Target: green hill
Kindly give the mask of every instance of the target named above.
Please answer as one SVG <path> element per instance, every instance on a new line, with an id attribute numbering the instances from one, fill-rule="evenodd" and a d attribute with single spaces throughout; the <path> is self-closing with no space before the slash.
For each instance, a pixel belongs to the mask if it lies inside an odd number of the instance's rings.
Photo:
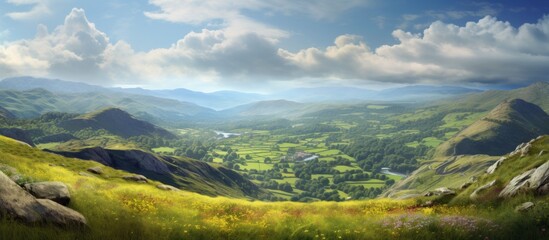
<path id="1" fill-rule="evenodd" d="M 546 111 L 549 111 L 549 88 L 549 82 L 538 82 L 528 86 L 511 90 L 492 90 L 480 93 L 470 94 L 469 96 L 452 99 L 453 100 L 441 101 L 446 108 L 471 108 L 475 109 L 488 110 L 492 109 L 502 102 L 507 100 L 516 99 L 521 99 L 539 106 Z"/>
<path id="2" fill-rule="evenodd" d="M 476 154 L 501 155 L 511 151 L 515 147 L 521 143 L 543 134 L 549 133 L 549 116 L 538 106 L 520 99 L 514 99 L 505 101 L 496 107 L 484 117 L 466 128 L 444 143 L 436 149 L 435 156 L 475 155 Z"/>
<path id="3" fill-rule="evenodd" d="M 235 172 L 215 164 L 211 165 L 207 163 L 187 158 L 171 156 L 165 156 L 149 153 L 139 150 L 122 150 L 106 149 L 99 147 L 81 149 L 76 151 L 50 151 L 67 157 L 72 157 L 87 160 L 92 160 L 113 168 L 143 175 L 150 179 L 156 180 L 186 190 L 212 196 L 222 196 L 243 197 L 247 196 L 255 198 L 264 191 L 254 184 Z"/>
<path id="4" fill-rule="evenodd" d="M 99 111 L 82 115 L 70 120 L 59 123 L 59 126 L 70 131 L 77 131 L 89 128 L 93 130 L 103 129 L 115 135 L 127 138 L 127 137 L 138 136 L 155 136 L 172 139 L 176 136 L 166 130 L 144 121 L 138 120 L 128 113 L 122 110 L 115 108 L 108 108 Z"/>

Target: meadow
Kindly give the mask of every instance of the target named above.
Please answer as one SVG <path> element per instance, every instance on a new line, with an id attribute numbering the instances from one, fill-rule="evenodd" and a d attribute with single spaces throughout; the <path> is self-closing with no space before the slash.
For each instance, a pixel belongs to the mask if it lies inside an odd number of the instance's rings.
<path id="1" fill-rule="evenodd" d="M 101 165 L 94 162 L 67 158 L 33 149 L 9 139 L 0 137 L 0 169 L 9 174 L 7 166 L 13 167 L 29 181 L 62 181 L 69 186 L 72 196 L 70 207 L 82 213 L 88 219 L 89 229 L 65 229 L 52 226 L 29 226 L 7 219 L 0 220 L 0 239 L 523 239 L 549 237 L 545 231 L 549 206 L 544 201 L 538 201 L 534 210 L 527 213 L 513 213 L 512 206 L 517 203 L 498 203 L 487 205 L 449 205 L 442 202 L 438 205 L 427 207 L 419 206 L 426 199 L 412 200 L 398 200 L 380 199 L 359 201 L 299 203 L 291 202 L 280 202 L 272 203 L 222 197 L 209 197 L 185 191 L 165 191 L 155 188 L 156 182 L 141 184 L 124 181 L 119 177 L 127 173 L 102 166 L 105 173 L 101 176 L 82 174 L 88 167 Z M 516 201 L 523 201 L 532 196 L 524 196 Z"/>

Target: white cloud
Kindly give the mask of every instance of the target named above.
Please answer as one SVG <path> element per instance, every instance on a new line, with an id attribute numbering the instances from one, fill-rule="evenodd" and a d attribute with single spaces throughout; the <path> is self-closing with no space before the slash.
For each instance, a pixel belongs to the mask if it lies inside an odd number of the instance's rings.
<path id="1" fill-rule="evenodd" d="M 10 12 L 5 15 L 15 20 L 26 20 L 35 19 L 47 15 L 51 14 L 52 12 L 50 8 L 51 0 L 7 0 L 8 3 L 15 5 L 32 5 L 31 10 L 20 12 Z"/>
<path id="2" fill-rule="evenodd" d="M 368 48 L 365 43 L 355 36 L 341 36 L 337 38 L 334 45 L 323 50 L 312 48 L 293 53 L 281 50 L 280 55 L 300 68 L 302 72 L 297 75 L 310 75 L 318 77 L 334 77 L 405 83 L 418 82 L 451 84 L 496 82 L 501 83 L 521 83 L 546 79 L 549 72 L 549 46 L 546 41 L 549 37 L 549 17 L 545 17 L 535 24 L 525 24 L 517 28 L 491 17 L 485 17 L 477 22 L 468 22 L 464 27 L 436 22 L 432 24 L 420 34 L 414 34 L 400 30 L 395 30 L 392 35 L 399 40 L 399 44 L 381 46 L 373 51 Z"/>
<path id="3" fill-rule="evenodd" d="M 344 0 L 340 1 L 326 0 L 303 1 L 283 0 L 268 1 L 258 0 L 244 0 L 236 1 L 214 0 L 207 1 L 199 0 L 150 0 L 149 3 L 158 7 L 158 11 L 144 12 L 145 16 L 154 19 L 191 24 L 217 23 L 221 20 L 220 27 L 227 30 L 225 34 L 240 34 L 250 32 L 265 36 L 273 40 L 288 36 L 287 32 L 277 28 L 257 21 L 246 16 L 243 12 L 248 11 L 260 11 L 275 13 L 280 13 L 289 15 L 294 14 L 304 14 L 316 19 L 331 19 L 336 17 L 340 13 L 353 7 L 366 4 L 369 1 L 363 0 Z"/>
<path id="4" fill-rule="evenodd" d="M 101 71 L 98 71 L 98 67 L 102 60 L 102 54 L 109 44 L 109 39 L 105 34 L 96 29 L 94 24 L 88 21 L 82 9 L 73 9 L 69 15 L 65 18 L 64 24 L 56 28 L 53 32 L 49 33 L 47 29 L 44 25 L 39 25 L 35 39 L 25 40 L 21 40 L 4 44 L 0 49 L 0 53 L 6 56 L 0 64 L 11 67 L 13 74 L 26 75 L 32 74 L 43 75 L 53 75 L 65 78 L 74 79 L 94 79 L 102 76 Z"/>
<path id="5" fill-rule="evenodd" d="M 400 43 L 371 49 L 359 35 L 343 35 L 336 38 L 333 45 L 323 48 L 309 48 L 293 52 L 280 48 L 277 41 L 270 36 L 249 32 L 235 32 L 228 28 L 213 30 L 204 29 L 198 32 L 191 32 L 168 48 L 159 48 L 144 52 L 135 51 L 128 43 L 121 41 L 112 44 L 107 35 L 96 28 L 94 24 L 89 22 L 82 9 L 73 9 L 62 24 L 50 32 L 43 24 L 39 27 L 35 38 L 0 44 L 0 78 L 19 75 L 30 75 L 62 78 L 99 83 L 134 85 L 138 84 L 159 87 L 185 86 L 190 87 L 204 85 L 228 87 L 266 85 L 282 81 L 309 82 L 327 79 L 332 81 L 353 82 L 360 80 L 367 82 L 464 84 L 468 83 L 526 83 L 532 81 L 545 80 L 549 73 L 547 66 L 549 62 L 549 17 L 545 17 L 533 24 L 524 24 L 517 28 L 506 22 L 499 21 L 492 17 L 485 17 L 476 22 L 468 22 L 463 27 L 438 21 L 431 24 L 421 33 L 412 33 L 397 29 L 392 34 Z"/>

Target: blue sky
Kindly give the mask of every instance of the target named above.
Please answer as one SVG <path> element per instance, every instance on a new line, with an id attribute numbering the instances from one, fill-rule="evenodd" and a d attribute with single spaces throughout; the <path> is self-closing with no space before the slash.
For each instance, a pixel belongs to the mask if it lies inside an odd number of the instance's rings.
<path id="1" fill-rule="evenodd" d="M 231 1 L 213 0 L 86 1 L 38 0 L 7 0 L 0 3 L 0 78 L 23 75 L 67 79 L 95 84 L 155 88 L 183 87 L 207 91 L 226 89 L 246 91 L 266 91 L 291 87 L 340 86 L 379 87 L 406 84 L 460 85 L 478 87 L 509 85 L 523 85 L 536 81 L 546 81 L 549 74 L 549 13 L 549 2 L 541 0 L 519 1 L 445 1 L 317 0 L 303 1 L 281 0 L 249 0 Z"/>

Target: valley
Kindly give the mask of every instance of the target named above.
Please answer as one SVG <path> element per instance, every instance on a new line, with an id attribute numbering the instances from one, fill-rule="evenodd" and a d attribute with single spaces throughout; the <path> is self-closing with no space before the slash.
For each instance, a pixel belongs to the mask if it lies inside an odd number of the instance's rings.
<path id="1" fill-rule="evenodd" d="M 549 1 L 478 1 L 474 0 L 444 1 L 311 0 L 307 1 L 267 0 L 226 1 L 212 0 L 65 1 L 45 0 L 0 0 L 0 240 L 382 240 L 549 240 Z"/>
<path id="2" fill-rule="evenodd" d="M 479 235 L 491 238 L 514 238 L 516 226 L 538 229 L 546 223 L 534 222 L 514 213 L 515 206 L 526 201 L 534 201 L 537 210 L 527 213 L 535 218 L 544 217 L 546 197 L 527 193 L 508 199 L 494 197 L 518 172 L 545 164 L 544 154 L 549 148 L 547 137 L 536 137 L 549 133 L 547 110 L 545 97 L 529 98 L 530 102 L 513 98 L 512 94 L 522 97 L 525 91 L 540 97 L 549 92 L 549 84 L 538 84 L 502 93 L 512 96 L 496 105 L 474 105 L 478 98 L 494 98 L 494 92 L 466 93 L 459 96 L 446 96 L 468 102 L 457 105 L 452 101 L 442 99 L 439 103 L 386 101 L 331 103 L 302 103 L 266 99 L 225 110 L 207 110 L 207 115 L 180 115 L 169 113 L 169 118 L 152 118 L 144 112 L 134 115 L 133 105 L 118 103 L 109 106 L 97 105 L 85 112 L 67 109 L 65 104 L 53 99 L 64 96 L 62 92 L 48 92 L 44 97 L 52 96 L 47 108 L 37 107 L 44 103 L 30 99 L 38 90 L 1 90 L 10 100 L 2 102 L 3 112 L 0 121 L 0 146 L 0 170 L 23 184 L 57 180 L 67 185 L 73 197 L 68 207 L 79 211 L 87 220 L 92 229 L 91 238 L 169 238 L 214 236 L 223 238 L 354 239 L 370 239 L 380 234 L 386 239 L 406 239 L 417 236 L 434 237 L 432 229 L 440 236 L 467 238 Z M 518 145 L 530 141 L 532 146 L 524 156 L 529 164 L 501 165 L 501 175 L 486 176 L 486 171 Z M 0 236 L 8 238 L 34 227 L 2 219 Z M 64 238 L 89 238 L 76 229 L 59 233 Z M 116 220 L 117 230 L 103 233 L 96 230 L 106 227 L 108 217 Z M 46 239 L 58 239 L 59 235 L 49 228 L 32 230 L 46 235 Z M 23 115 L 24 107 L 32 103 L 34 115 Z M 484 192 L 474 190 L 493 181 L 497 181 Z M 546 233 L 532 232 L 528 236 L 539 238 Z M 410 228 L 400 228 L 398 224 L 408 224 Z M 98 94 L 90 91 L 83 98 Z M 141 231 L 129 230 L 145 225 Z M 476 228 L 468 229 L 466 224 L 473 224 Z M 338 212 L 346 213 L 333 217 Z"/>

